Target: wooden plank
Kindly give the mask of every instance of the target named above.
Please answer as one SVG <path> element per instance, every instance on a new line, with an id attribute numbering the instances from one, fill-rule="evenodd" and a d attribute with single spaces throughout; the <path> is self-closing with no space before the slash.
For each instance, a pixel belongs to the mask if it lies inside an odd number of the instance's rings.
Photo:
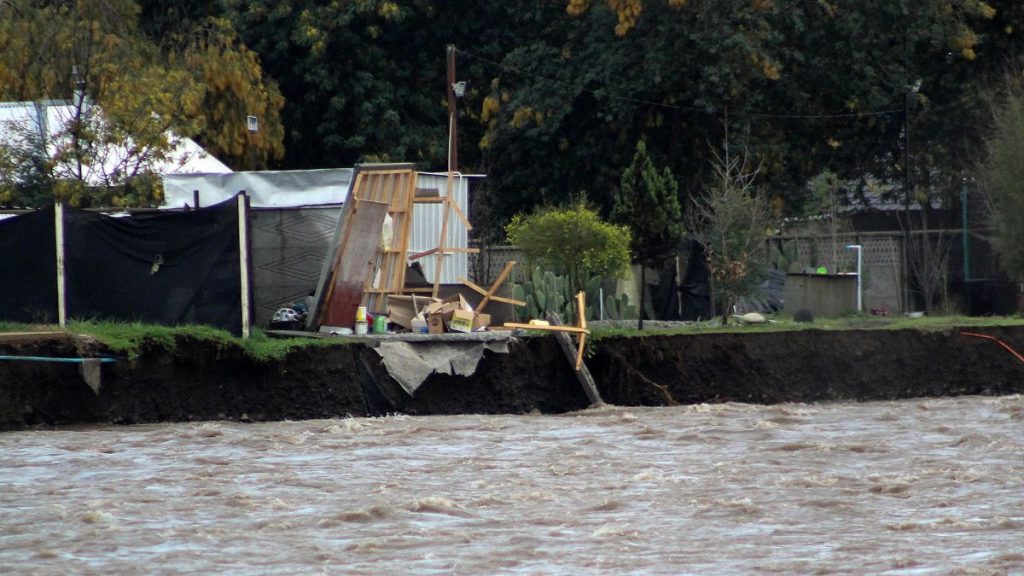
<path id="1" fill-rule="evenodd" d="M 458 202 L 453 199 L 450 203 L 452 208 L 455 212 L 456 215 L 460 220 L 468 231 L 472 230 L 474 228 L 470 222 L 459 206 Z"/>
<path id="2" fill-rule="evenodd" d="M 434 254 L 438 252 L 438 248 L 433 248 L 428 250 L 412 254 L 408 256 L 408 260 L 412 261 L 424 257 Z"/>
<path id="3" fill-rule="evenodd" d="M 592 406 L 600 406 L 604 404 L 593 378 L 585 364 L 581 362 L 577 365 L 577 359 L 579 353 L 572 343 L 568 333 L 564 332 L 558 332 L 555 336 L 558 343 L 568 361 L 573 367 L 578 380 Z M 548 319 L 554 324 L 561 324 L 558 314 L 551 314 Z M 559 328 L 570 328 L 561 326 L 552 326 Z M 581 342 L 580 350 L 582 350 L 582 337 Z"/>
<path id="4" fill-rule="evenodd" d="M 432 296 L 438 298 L 443 265 L 444 265 L 444 254 L 447 244 L 448 224 L 450 216 L 454 174 L 450 169 L 447 176 L 446 193 L 442 207 L 443 212 L 442 217 L 442 223 L 438 248 L 436 255 Z"/>
<path id="5" fill-rule="evenodd" d="M 468 279 L 462 276 L 457 276 L 457 280 L 463 284 L 477 292 L 482 295 L 487 295 L 488 293 L 487 289 L 485 289 L 468 280 Z"/>
<path id="6" fill-rule="evenodd" d="M 387 210 L 388 204 L 364 200 L 359 202 L 357 208 L 350 210 L 351 217 L 344 223 L 346 227 L 342 242 L 339 246 L 336 272 L 331 279 L 329 293 L 320 314 L 319 325 L 348 327 L 354 325 L 356 309 L 362 303 L 362 297 L 367 278 L 372 269 L 368 264 L 374 260 L 379 250 L 381 238 L 381 229 Z"/>
<path id="7" fill-rule="evenodd" d="M 408 256 L 408 261 L 416 260 L 431 255 L 437 254 L 440 250 L 437 248 L 431 248 L 431 249 L 413 254 Z M 479 253 L 481 249 L 475 248 L 446 247 L 445 253 Z"/>
<path id="8" fill-rule="evenodd" d="M 58 319 L 58 325 L 62 328 L 66 328 L 66 296 L 65 263 L 64 228 L 63 207 L 63 203 L 59 201 L 55 203 L 55 231 L 56 253 L 57 301 L 58 309 L 57 313 Z"/>
<path id="9" fill-rule="evenodd" d="M 310 314 L 316 321 L 312 327 L 317 328 L 320 324 L 320 316 L 327 301 L 331 299 L 335 286 L 334 282 L 343 254 L 343 249 L 347 246 L 348 240 L 351 235 L 351 223 L 354 213 L 358 208 L 360 200 L 353 195 L 343 205 L 337 228 L 334 235 L 331 256 L 331 260 L 326 277 L 321 274 L 321 284 L 318 288 L 316 300 Z"/>
<path id="10" fill-rule="evenodd" d="M 496 296 L 491 296 L 490 301 L 503 303 L 518 306 L 526 306 L 526 302 L 519 300 L 504 297 Z"/>
<path id="11" fill-rule="evenodd" d="M 528 330 L 533 330 L 580 334 L 589 334 L 588 329 L 572 326 L 550 325 L 545 326 L 541 325 L 534 325 L 523 323 L 506 322 L 502 325 L 507 328 L 516 328 Z"/>
<path id="12" fill-rule="evenodd" d="M 578 326 L 586 330 L 586 320 L 585 315 L 586 311 L 585 294 L 581 291 L 576 295 L 577 302 Z M 581 370 L 583 363 L 583 357 L 587 333 L 583 333 L 579 335 L 578 350 L 575 365 L 577 371 Z"/>
<path id="13" fill-rule="evenodd" d="M 376 259 L 377 269 L 379 269 L 379 283 L 366 287 L 366 305 L 373 312 L 382 312 L 386 307 L 386 295 L 401 293 L 404 287 L 406 266 L 406 254 L 408 250 L 413 203 L 415 195 L 416 174 L 412 165 L 403 165 L 401 170 L 392 165 L 386 168 L 370 165 L 357 165 L 357 175 L 352 195 L 357 199 L 388 203 L 387 213 L 391 217 L 393 234 L 391 246 L 385 250 L 381 250 Z"/>
<path id="14" fill-rule="evenodd" d="M 249 280 L 250 264 L 248 250 L 248 215 L 245 193 L 237 195 L 238 213 L 238 233 L 240 268 L 241 324 L 242 338 L 247 340 L 250 336 L 250 314 L 251 310 Z"/>
<path id="15" fill-rule="evenodd" d="M 481 311 L 486 306 L 489 300 L 493 298 L 496 292 L 504 282 L 509 274 L 516 264 L 515 260 L 507 262 L 499 276 L 492 284 L 479 307 Z M 525 302 L 521 304 L 521 306 L 526 306 Z"/>
<path id="16" fill-rule="evenodd" d="M 495 292 L 499 289 L 516 263 L 515 261 L 508 261 L 499 276 L 492 284 L 490 288 L 486 290 L 465 278 L 460 276 L 456 279 L 468 287 L 483 295 L 483 298 L 477 307 L 476 311 L 481 314 L 491 300 L 521 306 L 526 306 L 525 302 L 509 298 L 495 296 Z"/>

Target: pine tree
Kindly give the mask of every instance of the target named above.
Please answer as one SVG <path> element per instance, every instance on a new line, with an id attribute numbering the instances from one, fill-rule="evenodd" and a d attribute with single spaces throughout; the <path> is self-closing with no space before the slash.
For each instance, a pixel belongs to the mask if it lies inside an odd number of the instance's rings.
<path id="1" fill-rule="evenodd" d="M 674 255 L 684 233 L 681 218 L 681 209 L 678 197 L 678 185 L 670 169 L 666 167 L 660 174 L 647 152 L 646 144 L 641 139 L 636 146 L 636 151 L 629 167 L 622 174 L 620 189 L 615 195 L 611 220 L 628 226 L 632 232 L 631 252 L 633 262 L 641 266 L 640 295 L 640 305 L 638 317 L 638 329 L 642 330 L 646 296 L 646 271 L 648 267 L 659 268 Z"/>

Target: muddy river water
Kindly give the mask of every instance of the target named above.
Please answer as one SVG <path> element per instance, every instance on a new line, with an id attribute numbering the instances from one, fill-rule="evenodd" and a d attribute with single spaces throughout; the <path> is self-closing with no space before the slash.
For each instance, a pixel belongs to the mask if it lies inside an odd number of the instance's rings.
<path id="1" fill-rule="evenodd" d="M 221 422 L 23 431 L 0 434 L 0 574 L 816 574 L 1024 574 L 1024 396 L 925 399 L 889 402 L 759 406 L 732 404 L 655 408 L 608 407 L 564 415 L 395 417 L 250 424 Z"/>

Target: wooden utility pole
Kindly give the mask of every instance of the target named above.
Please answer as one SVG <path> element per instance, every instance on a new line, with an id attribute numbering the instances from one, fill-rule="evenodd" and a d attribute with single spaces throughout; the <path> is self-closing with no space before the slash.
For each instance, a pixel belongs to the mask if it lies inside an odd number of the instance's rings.
<path id="1" fill-rule="evenodd" d="M 449 216 L 453 194 L 453 179 L 458 167 L 457 148 L 457 131 L 455 81 L 455 45 L 447 45 L 447 91 L 449 122 L 448 162 L 446 193 L 442 206 L 442 224 L 435 262 L 434 278 L 432 296 L 438 297 L 447 242 Z"/>
<path id="2" fill-rule="evenodd" d="M 449 173 L 458 172 L 457 130 L 455 85 L 456 81 L 455 60 L 456 49 L 454 45 L 447 45 L 447 94 L 449 122 L 448 169 Z"/>

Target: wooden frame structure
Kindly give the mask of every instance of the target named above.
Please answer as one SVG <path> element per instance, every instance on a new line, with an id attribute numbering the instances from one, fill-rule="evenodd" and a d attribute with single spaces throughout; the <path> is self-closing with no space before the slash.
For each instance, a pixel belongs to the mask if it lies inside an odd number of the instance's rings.
<path id="1" fill-rule="evenodd" d="M 483 296 L 481 301 L 476 308 L 476 313 L 482 313 L 490 301 L 495 301 L 520 306 L 526 306 L 526 302 L 509 298 L 501 297 L 495 295 L 497 291 L 505 281 L 508 275 L 516 264 L 516 261 L 508 261 L 499 276 L 492 284 L 490 288 L 486 290 L 462 276 L 457 277 L 457 280 Z"/>
<path id="2" fill-rule="evenodd" d="M 346 322 L 336 323 L 349 317 L 328 312 L 333 302 L 342 298 L 346 310 L 351 307 L 351 300 L 357 296 L 370 312 L 377 314 L 386 313 L 388 295 L 429 292 L 434 297 L 438 295 L 445 254 L 455 252 L 479 252 L 478 248 L 447 247 L 451 211 L 456 214 L 468 231 L 473 228 L 455 199 L 453 191 L 455 173 L 449 172 L 447 180 L 447 194 L 441 195 L 439 190 L 417 188 L 418 175 L 413 164 L 356 164 L 350 193 L 344 204 L 332 248 L 322 273 L 316 304 L 311 312 L 311 328 L 328 325 L 348 326 Z M 438 247 L 409 256 L 409 249 L 415 204 L 442 204 L 443 213 Z M 379 225 L 377 231 L 370 230 L 359 216 L 364 212 L 360 206 L 387 205 L 386 218 L 390 218 L 392 234 L 390 243 L 372 248 L 377 257 L 367 265 L 363 260 L 364 248 L 372 242 L 380 243 L 382 232 Z M 409 261 L 429 255 L 436 255 L 433 286 L 414 288 L 405 288 L 406 271 Z M 344 259 L 360 259 L 359 291 L 354 292 L 352 266 L 345 264 Z M 344 284 L 345 294 L 336 294 L 333 287 Z M 344 282 L 336 276 L 345 271 Z M 326 322 L 328 316 L 337 322 Z M 490 300 L 500 299 L 492 294 Z"/>
<path id="3" fill-rule="evenodd" d="M 357 209 L 359 202 L 366 201 L 380 202 L 388 204 L 387 214 L 391 219 L 393 235 L 390 245 L 382 246 L 377 262 L 379 280 L 375 281 L 372 274 L 368 285 L 364 291 L 363 301 L 370 311 L 380 313 L 386 311 L 386 295 L 401 293 L 404 288 L 409 240 L 417 175 L 413 164 L 383 164 L 379 165 L 357 165 L 348 202 L 354 202 Z"/>

